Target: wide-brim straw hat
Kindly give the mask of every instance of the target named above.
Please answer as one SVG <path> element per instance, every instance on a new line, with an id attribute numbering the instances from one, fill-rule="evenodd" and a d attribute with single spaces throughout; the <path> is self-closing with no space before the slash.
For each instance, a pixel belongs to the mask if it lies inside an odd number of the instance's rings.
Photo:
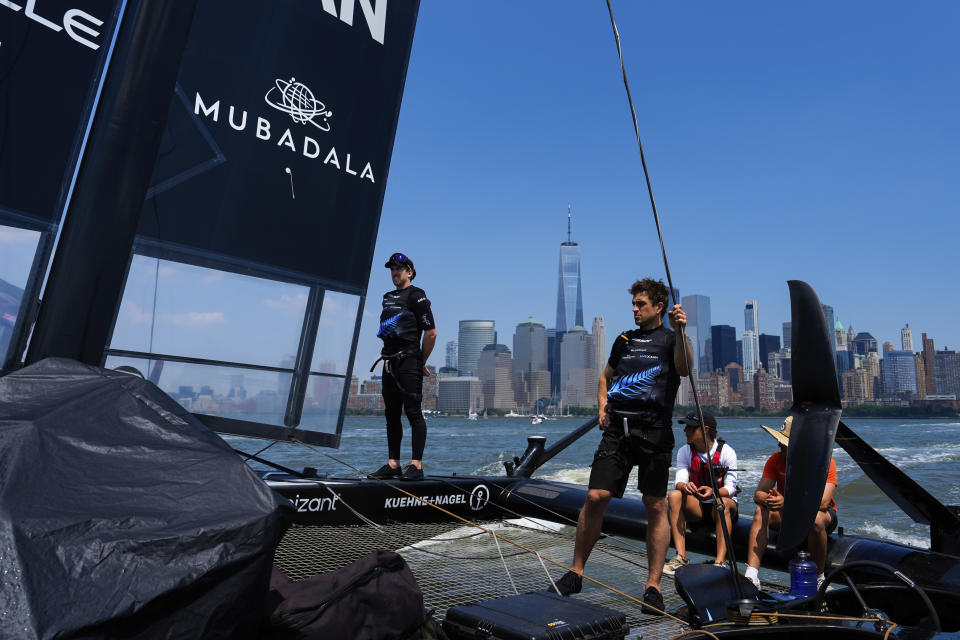
<path id="1" fill-rule="evenodd" d="M 789 446 L 789 438 L 793 417 L 792 415 L 786 417 L 780 429 L 775 429 L 765 425 L 761 425 L 761 427 L 777 440 L 782 446 Z"/>

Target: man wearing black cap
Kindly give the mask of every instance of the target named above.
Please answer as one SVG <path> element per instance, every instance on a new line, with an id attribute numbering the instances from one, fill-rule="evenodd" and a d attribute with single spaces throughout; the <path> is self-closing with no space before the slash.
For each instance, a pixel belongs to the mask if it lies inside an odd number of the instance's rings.
<path id="1" fill-rule="evenodd" d="M 437 333 L 430 303 L 423 290 L 411 284 L 416 274 L 412 259 L 402 253 L 394 253 L 384 265 L 391 270 L 391 276 L 395 289 L 384 294 L 378 336 L 384 343 L 380 358 L 384 361 L 382 383 L 388 443 L 388 462 L 369 477 L 381 479 L 419 480 L 423 478 L 422 457 L 425 445 L 427 428 L 421 409 L 423 376 L 430 376 L 426 362 L 435 345 Z M 401 411 L 406 413 L 411 429 L 413 453 L 410 464 L 402 470 L 399 463 L 402 434 Z"/>
<path id="2" fill-rule="evenodd" d="M 632 297 L 633 319 L 638 328 L 622 333 L 614 342 L 607 365 L 599 377 L 598 392 L 599 422 L 603 435 L 592 464 L 587 496 L 578 521 L 572 568 L 555 583 L 556 591 L 564 596 L 581 591 L 584 566 L 600 534 L 605 509 L 613 497 L 622 497 L 633 466 L 638 467 L 638 482 L 648 519 L 646 538 L 649 571 L 644 593 L 645 612 L 662 616 L 664 604 L 660 588 L 661 575 L 670 538 L 666 498 L 674 440 L 672 430 L 672 412 L 681 376 L 689 375 L 691 350 L 687 341 L 685 360 L 683 343 L 661 322 L 667 313 L 668 291 L 662 280 L 645 279 L 634 282 L 629 291 Z M 676 305 L 669 312 L 672 327 L 686 326 L 686 316 L 680 305 Z"/>
<path id="3" fill-rule="evenodd" d="M 716 531 L 716 553 L 715 564 L 723 565 L 727 552 L 721 524 L 714 514 L 715 507 L 713 491 L 708 475 L 707 455 L 713 466 L 716 482 L 724 507 L 723 512 L 728 532 L 732 531 L 732 523 L 736 518 L 738 485 L 736 452 L 724 440 L 717 437 L 717 422 L 713 415 L 704 411 L 703 416 L 706 434 L 706 442 L 696 413 L 690 413 L 678 422 L 683 425 L 688 446 L 682 446 L 677 453 L 675 487 L 668 495 L 670 525 L 673 543 L 677 553 L 675 557 L 664 566 L 664 573 L 672 576 L 680 566 L 690 564 L 685 554 L 686 521 L 713 523 Z"/>

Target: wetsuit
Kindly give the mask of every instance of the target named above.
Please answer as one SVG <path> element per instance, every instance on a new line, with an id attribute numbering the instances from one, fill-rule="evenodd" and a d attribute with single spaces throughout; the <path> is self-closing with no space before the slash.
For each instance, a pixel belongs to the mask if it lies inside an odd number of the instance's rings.
<path id="1" fill-rule="evenodd" d="M 384 360 L 382 379 L 382 395 L 384 399 L 389 459 L 399 460 L 402 437 L 401 411 L 405 412 L 411 426 L 413 450 L 412 459 L 421 461 L 426 441 L 426 424 L 421 409 L 423 368 L 424 364 L 420 345 L 422 331 L 436 328 L 430 303 L 422 289 L 411 285 L 404 289 L 387 292 L 383 297 L 378 336 L 385 342 L 381 353 Z"/>
<path id="2" fill-rule="evenodd" d="M 610 421 L 595 455 L 588 488 L 609 490 L 617 497 L 622 497 L 630 471 L 634 465 L 638 465 L 638 487 L 643 494 L 653 497 L 666 497 L 669 468 L 674 441 L 671 423 L 676 393 L 680 384 L 680 377 L 674 365 L 674 351 L 676 340 L 674 332 L 661 325 L 653 330 L 636 329 L 620 334 L 612 346 L 608 366 L 615 371 L 607 390 L 607 411 Z"/>

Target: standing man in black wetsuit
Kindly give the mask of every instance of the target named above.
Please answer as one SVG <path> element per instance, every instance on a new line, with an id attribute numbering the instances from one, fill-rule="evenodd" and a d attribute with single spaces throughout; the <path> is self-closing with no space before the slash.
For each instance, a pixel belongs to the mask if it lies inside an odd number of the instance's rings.
<path id="1" fill-rule="evenodd" d="M 422 457 L 425 445 L 427 426 L 421 410 L 423 376 L 430 376 L 426 362 L 435 345 L 437 333 L 430 303 L 423 290 L 411 284 L 416 275 L 413 261 L 403 253 L 394 253 L 384 265 L 391 270 L 391 277 L 396 289 L 388 292 L 383 297 L 378 336 L 385 342 L 380 356 L 384 363 L 382 377 L 382 395 L 384 399 L 388 447 L 388 463 L 369 476 L 373 478 L 384 479 L 419 480 L 423 478 Z M 413 453 L 410 464 L 402 470 L 399 463 L 402 436 L 401 409 L 406 413 L 411 428 Z"/>
<path id="2" fill-rule="evenodd" d="M 600 534 L 604 511 L 613 496 L 622 497 L 632 468 L 638 466 L 638 482 L 648 519 L 646 538 L 649 571 L 643 601 L 657 610 L 645 608 L 645 612 L 655 614 L 664 610 L 660 581 L 670 537 L 667 509 L 668 474 L 673 452 L 672 412 L 681 376 L 689 376 L 690 362 L 683 357 L 682 347 L 674 332 L 662 325 L 668 302 L 668 290 L 662 281 L 645 278 L 630 286 L 634 319 L 638 328 L 620 334 L 612 346 L 608 363 L 599 378 L 598 391 L 599 421 L 603 435 L 592 464 L 587 497 L 579 516 L 572 569 L 557 581 L 556 586 L 561 596 L 581 591 L 584 566 Z M 678 327 L 686 326 L 686 316 L 680 305 L 675 305 L 669 313 L 672 325 Z M 688 359 L 692 352 L 687 342 Z"/>

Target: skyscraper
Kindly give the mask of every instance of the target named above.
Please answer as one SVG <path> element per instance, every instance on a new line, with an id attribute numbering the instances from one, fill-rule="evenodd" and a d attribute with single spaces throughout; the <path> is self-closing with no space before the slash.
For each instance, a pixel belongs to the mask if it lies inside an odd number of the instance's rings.
<path id="1" fill-rule="evenodd" d="M 515 408 L 514 375 L 514 363 L 510 350 L 503 344 L 488 344 L 482 350 L 478 360 L 477 373 L 482 385 L 485 407 L 511 410 Z"/>
<path id="2" fill-rule="evenodd" d="M 561 390 L 563 402 L 566 406 L 597 407 L 597 385 L 598 375 L 595 368 L 595 348 L 593 338 L 584 327 L 574 327 L 563 335 L 561 346 Z"/>
<path id="3" fill-rule="evenodd" d="M 883 361 L 884 381 L 885 388 L 888 393 L 899 394 L 908 392 L 916 394 L 916 375 L 914 355 L 912 351 L 906 350 L 897 351 L 892 350 L 884 353 Z"/>
<path id="4" fill-rule="evenodd" d="M 517 325 L 513 339 L 513 346 L 514 366 L 517 371 L 526 371 L 547 370 L 548 366 L 546 328 L 532 316 Z"/>
<path id="5" fill-rule="evenodd" d="M 693 362 L 698 372 L 710 372 L 712 368 L 712 354 L 706 350 L 706 342 L 711 336 L 711 322 L 710 297 L 698 294 L 683 296 L 681 303 L 687 316 L 687 335 L 693 351 Z"/>
<path id="6" fill-rule="evenodd" d="M 778 352 L 780 348 L 780 337 L 775 335 L 761 334 L 758 339 L 759 349 L 759 359 L 760 363 L 769 373 L 773 374 L 777 371 L 769 365 L 770 353 Z"/>
<path id="7" fill-rule="evenodd" d="M 913 347 L 912 332 L 909 327 L 908 323 L 901 331 L 901 336 L 902 350 L 907 351 L 913 351 Z"/>
<path id="8" fill-rule="evenodd" d="M 825 316 L 828 334 L 830 338 L 829 340 L 832 353 L 835 352 L 835 337 L 834 339 L 833 329 L 835 325 L 834 311 L 832 306 L 821 304 Z"/>
<path id="9" fill-rule="evenodd" d="M 713 369 L 723 369 L 732 362 L 737 362 L 737 342 L 734 327 L 729 325 L 715 325 L 711 327 L 712 355 Z"/>
<path id="10" fill-rule="evenodd" d="M 934 340 L 927 337 L 927 333 L 922 333 L 922 349 L 924 365 L 926 390 L 927 395 L 933 395 L 937 393 L 935 366 L 935 351 Z"/>
<path id="11" fill-rule="evenodd" d="M 559 269 L 556 329 L 557 333 L 563 333 L 575 326 L 584 326 L 582 295 L 580 250 L 578 243 L 571 241 L 571 212 L 568 204 L 568 236 L 567 241 L 561 243 Z"/>
<path id="12" fill-rule="evenodd" d="M 593 318 L 592 334 L 594 338 L 594 346 L 596 354 L 596 369 L 598 374 L 603 371 L 606 365 L 607 355 L 605 337 L 605 327 L 603 317 L 598 316 Z"/>
<path id="13" fill-rule="evenodd" d="M 495 324 L 493 320 L 460 320 L 459 324 L 458 345 L 458 363 L 457 368 L 461 376 L 475 376 L 480 353 L 486 345 L 495 343 L 496 339 Z"/>
<path id="14" fill-rule="evenodd" d="M 753 373 L 756 372 L 760 365 L 759 332 L 758 307 L 756 300 L 747 300 L 745 304 L 744 316 L 745 320 L 744 331 L 742 335 L 743 345 L 743 363 L 745 379 L 752 380 Z"/>
<path id="15" fill-rule="evenodd" d="M 759 369 L 759 351 L 758 338 L 754 332 L 750 330 L 745 330 L 742 334 L 742 351 L 744 374 L 745 381 L 752 381 L 753 375 Z"/>
<path id="16" fill-rule="evenodd" d="M 445 365 L 446 367 L 455 369 L 458 365 L 457 356 L 457 342 L 452 340 L 446 343 L 446 350 Z"/>
<path id="17" fill-rule="evenodd" d="M 783 347 L 788 349 L 791 348 L 792 340 L 792 322 L 782 322 L 783 343 Z"/>

